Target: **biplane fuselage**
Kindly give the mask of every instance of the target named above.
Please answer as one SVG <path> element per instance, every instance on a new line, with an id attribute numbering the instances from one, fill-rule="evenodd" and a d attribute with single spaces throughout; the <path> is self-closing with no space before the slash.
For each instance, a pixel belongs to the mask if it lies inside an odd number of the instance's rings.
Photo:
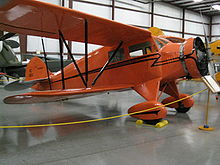
<path id="1" fill-rule="evenodd" d="M 132 43 L 128 45 L 123 45 L 120 49 L 116 56 L 108 66 L 104 72 L 100 77 L 94 87 L 104 87 L 115 86 L 125 84 L 136 86 L 150 80 L 158 79 L 162 82 L 172 81 L 179 78 L 187 76 L 187 74 L 184 70 L 183 65 L 179 59 L 180 55 L 180 47 L 181 43 L 174 43 L 170 42 L 160 49 L 153 40 L 149 42 L 149 38 L 148 40 L 140 42 Z M 115 49 L 115 47 L 103 47 L 90 53 L 88 60 L 89 65 L 88 80 L 88 88 L 92 87 L 92 83 L 96 76 L 109 58 L 111 54 Z M 71 64 L 64 68 L 65 87 L 66 89 L 83 88 L 85 87 L 74 65 Z M 51 76 L 51 85 L 53 90 L 62 89 L 62 83 L 61 72 L 57 72 Z M 186 63 L 191 73 L 192 77 L 201 77 L 196 64 L 193 59 L 187 59 Z M 187 40 L 184 54 L 194 57 L 196 60 L 196 53 L 193 49 L 193 39 Z M 34 87 L 37 90 L 49 90 L 49 86 L 48 83 L 41 83 Z M 85 74 L 85 59 L 83 58 L 78 61 L 78 65 L 84 76 Z M 132 48 L 136 46 L 138 49 L 135 55 L 131 56 L 133 55 Z M 142 43 L 151 43 L 151 45 L 143 45 Z M 148 52 L 144 52 L 143 49 L 149 49 Z"/>

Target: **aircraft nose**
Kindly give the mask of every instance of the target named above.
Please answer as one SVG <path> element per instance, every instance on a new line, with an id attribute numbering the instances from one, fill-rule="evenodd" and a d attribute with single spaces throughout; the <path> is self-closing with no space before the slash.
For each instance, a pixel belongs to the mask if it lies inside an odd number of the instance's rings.
<path id="1" fill-rule="evenodd" d="M 208 66 L 209 61 L 207 49 L 206 49 L 204 44 L 200 37 L 198 37 L 194 39 L 194 47 L 196 51 L 197 61 L 197 66 L 199 71 L 202 76 L 203 76 L 207 75 L 209 71 Z"/>

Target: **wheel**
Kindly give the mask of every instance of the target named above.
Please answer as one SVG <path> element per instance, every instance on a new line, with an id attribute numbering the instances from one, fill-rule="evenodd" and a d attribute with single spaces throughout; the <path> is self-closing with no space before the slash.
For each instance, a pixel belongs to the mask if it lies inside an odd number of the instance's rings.
<path id="1" fill-rule="evenodd" d="M 178 113 L 185 113 L 189 111 L 191 107 L 188 108 L 184 107 L 177 107 L 179 108 L 175 108 Z"/>
<path id="2" fill-rule="evenodd" d="M 128 109 L 128 113 L 131 114 L 132 117 L 142 120 L 145 122 L 147 121 L 148 124 L 155 123 L 159 121 L 157 120 L 161 120 L 161 119 L 166 117 L 167 113 L 167 111 L 165 107 L 160 103 L 156 101 L 147 101 L 149 102 L 145 102 L 137 104 L 133 106 Z"/>
<path id="3" fill-rule="evenodd" d="M 186 98 L 184 97 L 189 97 L 186 99 L 179 102 L 173 103 L 175 104 L 168 105 L 168 107 L 173 108 L 175 108 L 178 113 L 184 113 L 188 112 L 193 105 L 194 103 L 194 101 L 192 97 L 190 97 L 189 96 L 188 94 L 180 94 L 179 97 L 179 99 Z M 166 104 L 165 105 L 169 103 L 177 100 L 178 99 L 172 96 L 169 96 L 171 97 L 165 98 L 162 102 L 162 104 Z"/>
<path id="4" fill-rule="evenodd" d="M 162 119 L 161 117 L 160 119 L 150 120 L 144 120 L 144 123 L 147 124 L 151 125 L 155 125 L 163 120 Z"/>

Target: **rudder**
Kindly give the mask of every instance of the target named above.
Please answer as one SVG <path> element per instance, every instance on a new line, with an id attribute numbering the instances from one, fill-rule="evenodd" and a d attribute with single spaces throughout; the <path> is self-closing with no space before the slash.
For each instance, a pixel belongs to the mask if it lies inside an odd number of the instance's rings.
<path id="1" fill-rule="evenodd" d="M 25 81 L 28 81 L 41 79 L 48 78 L 46 64 L 38 57 L 33 57 L 28 64 L 26 68 L 25 77 Z M 49 70 L 49 75 L 53 74 L 50 71 Z"/>

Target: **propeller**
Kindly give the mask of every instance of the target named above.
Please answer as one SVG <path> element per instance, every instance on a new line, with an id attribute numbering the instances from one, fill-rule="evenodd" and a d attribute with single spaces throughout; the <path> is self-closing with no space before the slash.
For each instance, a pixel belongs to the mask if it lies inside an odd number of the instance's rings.
<path id="1" fill-rule="evenodd" d="M 12 48 L 17 48 L 21 45 L 16 41 L 12 40 L 6 40 L 16 35 L 16 33 L 10 33 L 10 32 L 0 37 L 0 42 L 3 42 L 10 46 Z M 2 46 L 2 43 L 1 44 Z"/>
<path id="2" fill-rule="evenodd" d="M 215 69 L 214 65 L 215 67 L 211 53 L 210 43 L 209 43 L 205 28 L 204 21 L 202 22 L 203 24 L 203 28 L 205 39 L 205 44 L 206 52 L 208 59 L 209 63 L 208 64 L 209 73 L 210 75 L 214 75 L 215 73 Z M 200 13 L 202 20 L 204 20 L 203 17 L 201 10 Z"/>
<path id="3" fill-rule="evenodd" d="M 13 37 L 16 33 L 10 33 L 10 32 L 0 37 L 0 41 L 4 41 L 9 38 Z"/>
<path id="4" fill-rule="evenodd" d="M 17 41 L 11 40 L 5 40 L 4 42 L 12 48 L 18 48 L 20 45 Z"/>

